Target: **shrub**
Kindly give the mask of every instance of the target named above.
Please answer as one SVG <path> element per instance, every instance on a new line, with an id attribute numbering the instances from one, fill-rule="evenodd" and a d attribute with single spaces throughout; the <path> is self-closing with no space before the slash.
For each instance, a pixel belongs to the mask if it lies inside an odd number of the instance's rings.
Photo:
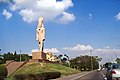
<path id="1" fill-rule="evenodd" d="M 42 73 L 44 77 L 47 77 L 47 79 L 53 79 L 58 78 L 62 75 L 61 74 L 60 72 L 44 72 L 46 73 Z"/>
<path id="2" fill-rule="evenodd" d="M 2 76 L 0 76 L 0 80 L 4 80 L 4 77 Z"/>
<path id="3" fill-rule="evenodd" d="M 6 69 L 5 65 L 1 64 L 0 67 L 0 76 L 5 77 L 6 77 L 8 72 L 7 71 L 7 67 Z"/>
<path id="4" fill-rule="evenodd" d="M 18 74 L 14 76 L 15 80 L 45 80 L 58 78 L 62 75 L 61 74 L 60 72 L 43 72 L 45 73 L 37 74 L 25 74 L 27 75 L 22 74 Z"/>
<path id="5" fill-rule="evenodd" d="M 25 76 L 25 80 L 36 80 L 36 78 L 35 74 L 28 74 Z"/>
<path id="6" fill-rule="evenodd" d="M 25 76 L 24 74 L 17 74 L 19 75 L 14 75 L 15 80 L 24 80 Z"/>

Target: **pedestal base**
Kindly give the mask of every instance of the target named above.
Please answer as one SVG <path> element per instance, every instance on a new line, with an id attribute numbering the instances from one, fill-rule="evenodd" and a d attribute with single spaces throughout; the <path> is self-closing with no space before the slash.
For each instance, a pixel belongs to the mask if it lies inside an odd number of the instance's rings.
<path id="1" fill-rule="evenodd" d="M 32 59 L 37 59 L 46 60 L 46 54 L 43 52 L 38 51 L 36 52 L 32 52 Z"/>

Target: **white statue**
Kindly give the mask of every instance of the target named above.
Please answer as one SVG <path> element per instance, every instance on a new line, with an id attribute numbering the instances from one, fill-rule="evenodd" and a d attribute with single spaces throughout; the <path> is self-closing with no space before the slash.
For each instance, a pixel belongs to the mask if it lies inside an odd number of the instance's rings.
<path id="1" fill-rule="evenodd" d="M 38 42 L 39 49 L 42 53 L 43 51 L 45 38 L 45 29 L 43 23 L 43 17 L 40 17 L 38 21 L 38 25 L 36 31 L 36 39 Z"/>

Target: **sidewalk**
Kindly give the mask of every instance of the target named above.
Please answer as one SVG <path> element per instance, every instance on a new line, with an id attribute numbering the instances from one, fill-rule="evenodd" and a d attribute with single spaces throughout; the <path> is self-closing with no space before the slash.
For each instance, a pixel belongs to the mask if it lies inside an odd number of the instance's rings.
<path id="1" fill-rule="evenodd" d="M 83 71 L 85 72 L 80 72 L 80 73 L 68 76 L 60 77 L 62 78 L 52 79 L 53 80 L 74 80 L 84 76 L 91 72 L 92 71 Z"/>

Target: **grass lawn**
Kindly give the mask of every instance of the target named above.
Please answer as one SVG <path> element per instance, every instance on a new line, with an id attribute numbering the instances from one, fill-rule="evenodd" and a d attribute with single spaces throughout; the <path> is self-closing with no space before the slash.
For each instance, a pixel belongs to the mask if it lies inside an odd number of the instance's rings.
<path id="1" fill-rule="evenodd" d="M 59 64 L 45 63 L 36 62 L 34 63 L 28 63 L 24 65 L 24 66 L 20 68 L 12 75 L 10 77 L 14 76 L 16 74 L 38 74 L 44 72 L 56 72 L 57 71 L 61 73 L 61 76 L 66 76 L 74 74 L 81 72 L 80 71 L 67 67 Z M 12 78 L 7 78 L 4 80 L 12 80 Z"/>

